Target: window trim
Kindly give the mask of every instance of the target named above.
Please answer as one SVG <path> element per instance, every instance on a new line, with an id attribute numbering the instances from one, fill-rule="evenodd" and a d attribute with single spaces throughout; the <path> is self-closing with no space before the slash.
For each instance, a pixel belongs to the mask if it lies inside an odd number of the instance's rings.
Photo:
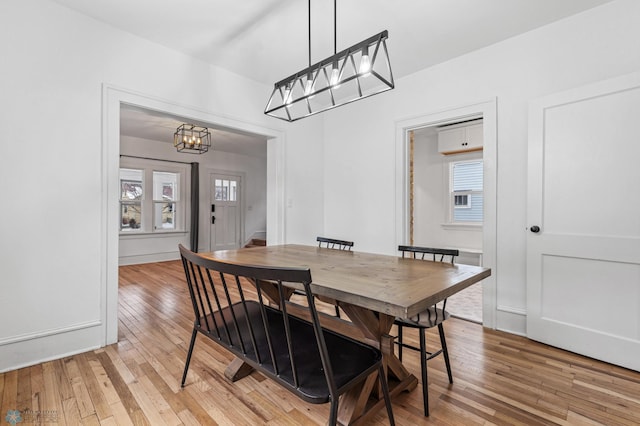
<path id="1" fill-rule="evenodd" d="M 447 176 L 445 180 L 447 186 L 445 189 L 448 202 L 446 209 L 445 207 L 446 222 L 442 224 L 442 228 L 453 230 L 457 229 L 462 230 L 471 230 L 482 229 L 484 222 L 484 208 L 483 213 L 482 221 L 454 221 L 454 211 L 457 209 L 468 209 L 472 208 L 471 195 L 481 194 L 484 199 L 484 185 L 481 191 L 474 190 L 454 191 L 453 178 L 454 165 L 458 164 L 481 162 L 484 175 L 484 160 L 482 156 L 460 154 L 460 155 L 449 156 L 446 166 L 444 170 Z M 468 206 L 455 206 L 454 200 L 456 195 L 468 195 Z"/>
<path id="2" fill-rule="evenodd" d="M 189 197 L 189 185 L 188 178 L 189 174 L 188 165 L 169 163 L 161 161 L 124 157 L 120 159 L 119 169 L 138 169 L 143 171 L 143 194 L 141 202 L 142 208 L 142 226 L 138 230 L 122 231 L 119 226 L 118 232 L 120 237 L 128 238 L 142 236 L 177 234 L 184 234 L 188 232 L 189 220 L 189 207 L 186 201 Z M 154 221 L 154 214 L 156 201 L 153 196 L 153 172 L 159 172 L 174 173 L 178 174 L 177 194 L 175 214 L 177 218 L 175 229 L 164 229 L 161 227 L 156 228 Z M 122 205 L 120 198 L 118 203 Z"/>

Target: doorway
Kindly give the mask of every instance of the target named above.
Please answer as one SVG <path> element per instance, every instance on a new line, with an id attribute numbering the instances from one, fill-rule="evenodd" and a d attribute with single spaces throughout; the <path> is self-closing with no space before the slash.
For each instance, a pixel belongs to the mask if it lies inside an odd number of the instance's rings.
<path id="1" fill-rule="evenodd" d="M 481 293 L 482 307 L 481 321 L 485 327 L 495 328 L 497 311 L 496 306 L 496 208 L 497 204 L 496 191 L 496 145 L 496 100 L 488 101 L 438 112 L 398 122 L 396 128 L 396 215 L 397 219 L 396 232 L 397 245 L 410 244 L 413 235 L 413 244 L 417 245 L 424 244 L 417 240 L 420 231 L 414 228 L 417 224 L 414 220 L 414 210 L 415 204 L 411 178 L 412 147 L 411 136 L 420 131 L 429 132 L 437 138 L 437 130 L 445 127 L 482 118 L 481 132 L 483 139 L 483 148 L 480 155 L 483 178 L 482 189 L 484 201 L 482 210 L 483 214 L 483 221 L 476 236 L 478 243 L 475 247 L 462 247 L 462 259 L 458 259 L 458 263 L 480 263 L 484 266 L 492 269 L 492 275 L 476 288 Z M 450 190 L 445 191 L 443 183 L 450 171 L 450 160 L 445 168 L 441 163 L 438 179 L 441 183 L 436 190 L 438 197 L 449 199 Z M 434 219 L 442 229 L 446 229 L 445 212 L 440 210 L 438 219 Z M 441 238 L 438 243 L 451 246 L 457 242 L 447 243 Z M 474 160 L 473 155 L 465 152 L 468 161 Z M 438 154 L 437 141 L 431 148 Z"/>
<path id="2" fill-rule="evenodd" d="M 283 132 L 242 121 L 205 112 L 200 109 L 188 107 L 117 87 L 103 84 L 102 131 L 102 148 L 103 156 L 101 190 L 103 208 L 102 225 L 100 234 L 102 251 L 101 255 L 102 263 L 101 282 L 103 293 L 101 304 L 100 322 L 104 331 L 103 345 L 116 343 L 118 334 L 118 274 L 120 205 L 119 200 L 120 132 L 120 108 L 124 104 L 192 119 L 199 122 L 214 123 L 220 127 L 265 136 L 267 140 L 267 226 L 268 244 L 281 244 L 284 240 L 285 186 L 283 182 L 284 170 L 284 136 Z"/>
<path id="3" fill-rule="evenodd" d="M 235 249 L 239 248 L 241 244 L 242 226 L 244 222 L 241 205 L 242 193 L 242 180 L 241 175 L 216 173 L 210 174 L 211 192 L 210 247 L 211 251 L 231 249 Z"/>
<path id="4" fill-rule="evenodd" d="M 455 259 L 455 263 L 482 266 L 483 186 L 482 117 L 451 123 L 441 124 L 409 130 L 409 181 L 410 201 L 409 244 L 417 246 L 460 250 L 460 255 Z M 482 283 L 478 283 L 448 298 L 446 308 L 452 316 L 482 324 Z"/>

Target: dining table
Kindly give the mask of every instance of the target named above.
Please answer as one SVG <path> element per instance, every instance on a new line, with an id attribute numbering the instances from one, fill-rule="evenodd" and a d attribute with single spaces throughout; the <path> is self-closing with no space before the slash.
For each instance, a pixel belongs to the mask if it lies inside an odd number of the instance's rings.
<path id="1" fill-rule="evenodd" d="M 438 262 L 356 251 L 347 251 L 306 245 L 286 244 L 217 251 L 202 255 L 216 260 L 247 265 L 274 267 L 297 267 L 310 269 L 312 280 L 311 289 L 315 297 L 322 301 L 339 306 L 348 318 L 339 318 L 328 314 L 322 315 L 321 322 L 323 326 L 373 345 L 382 352 L 384 366 L 388 374 L 391 398 L 402 392 L 413 390 L 417 384 L 417 377 L 409 372 L 394 353 L 395 337 L 390 334 L 396 318 L 412 318 L 425 309 L 490 276 L 492 271 L 486 267 Z M 385 403 L 375 387 L 376 380 L 369 380 L 363 385 L 343 395 L 339 411 L 340 424 L 362 424 Z M 231 380 L 238 380 L 251 372 L 251 368 L 236 358 L 227 368 L 224 375 Z"/>

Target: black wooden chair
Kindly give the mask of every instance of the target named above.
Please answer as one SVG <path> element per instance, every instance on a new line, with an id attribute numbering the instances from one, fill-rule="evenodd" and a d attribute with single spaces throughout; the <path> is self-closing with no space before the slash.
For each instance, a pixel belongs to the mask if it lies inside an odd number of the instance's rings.
<path id="1" fill-rule="evenodd" d="M 318 243 L 318 247 L 324 247 L 332 249 L 351 251 L 352 247 L 353 247 L 354 243 L 353 241 L 349 241 L 337 239 L 322 237 L 318 236 L 316 240 Z M 335 307 L 335 311 L 336 317 L 340 318 L 340 310 L 338 305 L 336 303 Z"/>
<path id="2" fill-rule="evenodd" d="M 423 393 L 423 403 L 425 416 L 429 416 L 428 392 L 427 369 L 427 361 L 438 355 L 442 354 L 444 358 L 449 379 L 449 383 L 453 383 L 450 363 L 447 349 L 443 322 L 450 316 L 446 309 L 446 298 L 440 306 L 434 305 L 410 319 L 396 318 L 395 323 L 398 330 L 398 335 L 399 359 L 402 360 L 402 351 L 403 347 L 418 351 L 420 352 Z M 459 250 L 406 246 L 401 245 L 397 249 L 402 252 L 402 257 L 410 256 L 415 259 L 454 263 L 455 257 L 459 256 Z M 426 350 L 426 330 L 437 326 L 438 329 L 442 348 L 434 352 L 430 352 Z M 413 328 L 418 330 L 420 342 L 420 348 L 412 346 L 403 342 L 403 327 Z M 425 260 L 425 255 L 429 255 Z"/>
<path id="3" fill-rule="evenodd" d="M 355 243 L 350 241 L 335 239 L 323 237 L 318 236 L 316 240 L 317 240 L 319 247 L 323 247 L 342 250 L 346 250 L 350 251 Z"/>
<path id="4" fill-rule="evenodd" d="M 195 320 L 181 384 L 184 386 L 197 334 L 201 334 L 227 349 L 237 357 L 305 401 L 316 404 L 331 402 L 329 426 L 337 423 L 339 396 L 366 380 L 373 374 L 377 374 L 386 405 L 390 423 L 394 424 L 388 386 L 383 366 L 381 353 L 378 349 L 321 327 L 311 288 L 311 273 L 309 269 L 264 267 L 227 263 L 206 258 L 179 245 L 180 251 L 195 316 Z M 308 306 L 295 305 L 287 299 L 293 289 L 304 291 Z M 306 319 L 290 314 L 289 310 L 304 313 Z"/>

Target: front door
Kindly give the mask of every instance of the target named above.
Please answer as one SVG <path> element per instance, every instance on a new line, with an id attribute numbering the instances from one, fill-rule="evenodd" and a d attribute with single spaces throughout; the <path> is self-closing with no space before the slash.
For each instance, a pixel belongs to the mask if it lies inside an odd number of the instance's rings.
<path id="1" fill-rule="evenodd" d="M 532 339 L 635 370 L 640 370 L 640 193 L 638 189 L 640 180 L 640 72 L 543 98 L 531 104 L 530 109 L 527 246 L 527 334 Z"/>
<path id="2" fill-rule="evenodd" d="M 241 235 L 241 217 L 240 202 L 241 180 L 240 176 L 221 174 L 211 174 L 211 184 L 212 192 L 211 196 L 210 223 L 210 231 L 211 251 L 239 248 Z"/>

